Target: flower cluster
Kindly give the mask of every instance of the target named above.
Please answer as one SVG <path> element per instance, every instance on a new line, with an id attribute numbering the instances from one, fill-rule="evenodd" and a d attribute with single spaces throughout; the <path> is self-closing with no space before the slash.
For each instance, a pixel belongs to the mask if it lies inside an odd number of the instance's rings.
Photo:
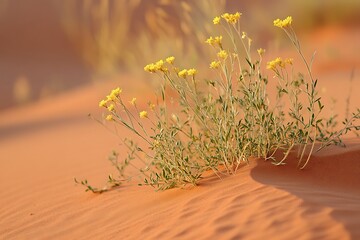
<path id="1" fill-rule="evenodd" d="M 274 26 L 281 28 L 283 28 L 291 25 L 292 21 L 292 17 L 290 16 L 289 15 L 286 19 L 282 20 L 278 19 L 274 20 Z"/>
<path id="2" fill-rule="evenodd" d="M 218 16 L 217 16 L 213 19 L 213 23 L 216 25 L 220 23 L 221 18 Z"/>
<path id="3" fill-rule="evenodd" d="M 221 63 L 220 61 L 214 61 L 210 63 L 210 68 L 212 69 L 216 69 L 220 67 Z"/>
<path id="4" fill-rule="evenodd" d="M 190 68 L 187 72 L 188 76 L 194 76 L 197 72 L 197 70 L 193 68 L 191 70 Z"/>
<path id="5" fill-rule="evenodd" d="M 228 55 L 228 53 L 224 50 L 222 50 L 218 52 L 217 55 L 218 57 L 222 59 L 226 59 Z"/>
<path id="6" fill-rule="evenodd" d="M 151 73 L 155 73 L 158 71 L 160 71 L 166 74 L 170 73 L 169 72 L 165 65 L 167 63 L 173 65 L 175 58 L 174 56 L 170 56 L 165 59 L 165 62 L 164 60 L 160 60 L 155 63 L 151 63 L 145 66 L 144 70 Z M 175 67 L 173 68 L 178 76 L 182 78 L 186 78 L 188 76 L 193 76 L 193 77 L 197 74 L 197 70 L 193 68 L 191 69 L 185 69 L 179 70 L 179 69 Z M 214 38 L 209 39 L 209 43 L 211 41 L 215 43 L 221 44 L 222 35 Z M 131 104 L 134 105 L 135 101 L 134 104 L 131 100 Z"/>
<path id="7" fill-rule="evenodd" d="M 232 24 L 236 24 L 240 18 L 240 16 L 243 14 L 241 13 L 237 12 L 234 14 L 225 13 L 220 16 L 224 19 L 225 19 L 226 22 Z"/>
<path id="8" fill-rule="evenodd" d="M 99 107 L 110 107 L 112 105 L 108 106 L 107 106 L 109 101 L 115 101 L 119 96 L 122 91 L 122 89 L 118 87 L 118 88 L 112 90 L 109 95 L 106 96 L 106 99 L 101 100 L 99 103 Z M 111 111 L 115 108 L 111 107 L 110 109 L 112 109 Z"/>
<path id="9" fill-rule="evenodd" d="M 148 115 L 147 111 L 142 111 L 139 113 L 139 117 L 142 118 L 147 118 L 148 116 Z"/>
<path id="10" fill-rule="evenodd" d="M 277 58 L 273 60 L 268 62 L 266 68 L 268 69 L 275 70 L 278 66 L 282 68 L 285 68 L 285 64 L 293 65 L 292 64 L 293 60 L 292 58 L 288 58 L 284 60 L 283 61 L 281 57 L 277 57 Z"/>
<path id="11" fill-rule="evenodd" d="M 284 67 L 285 65 L 285 64 L 282 59 L 281 57 L 277 57 L 277 58 L 273 60 L 268 62 L 267 65 L 267 67 L 265 68 L 275 70 L 277 66 Z"/>
<path id="12" fill-rule="evenodd" d="M 120 94 L 122 91 L 122 89 L 118 87 L 118 88 L 113 89 L 106 97 L 106 99 L 101 100 L 99 103 L 99 107 L 103 107 L 108 109 L 107 110 L 111 113 L 113 113 L 115 110 L 115 106 L 113 103 L 114 102 L 118 99 Z M 110 121 L 114 120 L 112 114 L 108 114 L 105 119 L 108 121 Z M 110 101 L 111 103 L 109 103 Z"/>
<path id="13" fill-rule="evenodd" d="M 187 74 L 187 69 L 184 69 L 178 72 L 178 76 L 181 77 L 185 78 Z"/>
<path id="14" fill-rule="evenodd" d="M 184 69 L 178 72 L 178 76 L 184 78 L 186 78 L 186 76 L 195 76 L 195 75 L 197 72 L 197 70 L 193 68 L 191 69 Z"/>
<path id="15" fill-rule="evenodd" d="M 154 73 L 158 71 L 165 72 L 169 71 L 168 70 L 164 65 L 165 64 L 164 60 L 160 60 L 155 63 L 151 63 L 145 66 L 144 69 L 146 71 L 152 73 Z M 172 56 L 167 58 L 166 59 L 165 61 L 170 64 L 173 64 L 175 57 Z"/>
<path id="16" fill-rule="evenodd" d="M 222 45 L 222 38 L 224 38 L 220 35 L 221 36 L 217 36 L 213 38 L 214 37 L 209 37 L 205 42 L 212 46 L 215 46 L 217 43 L 220 47 L 221 49 Z"/>
<path id="17" fill-rule="evenodd" d="M 166 62 L 170 64 L 174 64 L 173 63 L 175 59 L 175 57 L 173 56 L 169 56 L 171 57 L 166 58 Z"/>

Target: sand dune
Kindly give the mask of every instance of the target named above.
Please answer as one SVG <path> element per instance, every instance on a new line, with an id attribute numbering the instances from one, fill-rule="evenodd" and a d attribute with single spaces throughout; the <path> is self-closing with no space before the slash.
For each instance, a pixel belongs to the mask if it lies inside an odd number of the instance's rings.
<path id="1" fill-rule="evenodd" d="M 0 120 L 0 239 L 265 239 L 360 239 L 360 160 L 360 140 L 347 140 L 348 149 L 333 147 L 315 155 L 307 168 L 303 171 L 297 170 L 295 157 L 290 158 L 286 166 L 274 167 L 270 163 L 259 160 L 241 168 L 237 175 L 220 179 L 209 176 L 202 181 L 199 186 L 191 189 L 175 189 L 157 193 L 151 187 L 139 187 L 133 182 L 103 194 L 84 193 L 83 188 L 74 184 L 73 177 L 87 178 L 95 185 L 103 184 L 107 173 L 115 172 L 105 159 L 111 149 L 117 148 L 118 140 L 98 124 L 86 118 L 86 113 L 91 112 L 98 115 L 97 103 L 116 83 L 111 83 L 91 85 L 20 108 L 1 112 Z M 131 99 L 133 92 L 125 92 L 125 97 Z M 145 91 L 137 88 L 136 91 Z"/>
<path id="2" fill-rule="evenodd" d="M 83 188 L 74 184 L 73 178 L 87 178 L 93 184 L 99 186 L 105 183 L 107 174 L 115 171 L 105 159 L 111 150 L 118 147 L 118 139 L 94 121 L 87 119 L 88 112 L 99 116 L 98 102 L 111 89 L 119 84 L 124 86 L 124 98 L 139 97 L 139 104 L 145 104 L 150 98 L 147 93 L 148 85 L 139 83 L 124 75 L 116 81 L 92 84 L 18 108 L 7 109 L 0 114 L 0 239 L 229 239 L 360 239 L 360 139 L 346 139 L 347 148 L 332 147 L 314 155 L 307 168 L 301 171 L 296 168 L 296 160 L 293 155 L 286 166 L 276 167 L 262 160 L 252 161 L 250 165 L 242 167 L 236 175 L 220 179 L 209 176 L 193 189 L 175 189 L 157 193 L 151 187 L 139 187 L 133 182 L 103 194 L 85 193 Z M 352 88 L 351 107 L 360 106 L 360 99 L 356 91 L 360 86 L 358 47 L 357 41 L 359 34 L 358 30 L 350 36 L 339 31 L 334 34 L 322 32 L 316 41 L 309 41 L 305 46 L 329 48 L 333 58 L 319 54 L 316 72 L 321 90 L 328 99 L 332 97 L 339 100 L 332 111 L 344 116 L 348 91 Z M 351 84 L 348 79 L 354 66 L 355 76 Z M 329 40 L 341 44 L 331 46 Z M 335 48 L 342 49 L 334 53 Z M 332 103 L 324 98 L 325 103 Z"/>

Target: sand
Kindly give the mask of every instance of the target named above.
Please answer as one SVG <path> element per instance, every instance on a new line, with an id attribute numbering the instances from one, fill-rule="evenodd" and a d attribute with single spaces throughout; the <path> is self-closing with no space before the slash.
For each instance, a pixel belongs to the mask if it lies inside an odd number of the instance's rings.
<path id="1" fill-rule="evenodd" d="M 174 189 L 163 192 L 156 192 L 150 187 L 139 187 L 133 182 L 102 194 L 85 193 L 82 187 L 74 183 L 73 178 L 86 178 L 95 185 L 105 184 L 107 173 L 115 173 L 106 158 L 111 150 L 118 147 L 118 139 L 94 121 L 88 119 L 87 113 L 100 114 L 97 103 L 118 82 L 105 82 L 92 84 L 21 107 L 6 110 L 0 113 L 0 239 L 223 239 L 360 239 L 360 140 L 354 138 L 346 140 L 347 148 L 332 147 L 314 155 L 307 168 L 301 171 L 296 168 L 296 160 L 292 155 L 286 166 L 276 167 L 262 160 L 255 160 L 240 169 L 236 175 L 220 179 L 212 177 L 205 178 L 197 187 L 189 189 Z M 349 75 L 351 68 L 334 68 L 331 58 L 316 70 L 319 77 L 325 81 L 323 85 L 328 96 L 341 98 L 334 111 L 344 114 L 344 99 L 350 86 L 348 81 L 339 82 L 338 78 L 344 79 Z M 124 97 L 131 99 L 136 92 L 145 92 L 146 85 L 137 87 L 127 84 L 128 92 L 124 91 Z M 357 94 L 352 94 L 352 106 L 360 106 L 360 99 Z M 359 73 L 354 78 L 352 88 L 359 89 Z M 123 82 L 136 82 L 128 76 L 122 76 Z M 346 58 L 352 63 L 359 67 L 357 58 Z"/>

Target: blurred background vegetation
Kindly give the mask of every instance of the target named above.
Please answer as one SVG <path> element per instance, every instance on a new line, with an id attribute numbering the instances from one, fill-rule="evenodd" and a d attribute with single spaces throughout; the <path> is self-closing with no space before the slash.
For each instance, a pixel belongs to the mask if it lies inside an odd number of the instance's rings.
<path id="1" fill-rule="evenodd" d="M 325 26 L 360 27 L 360 1 L 356 0 L 295 0 L 291 1 L 279 0 L 270 1 L 264 0 L 240 1 L 222 0 L 212 1 L 200 0 L 194 1 L 184 0 L 42 0 L 0 0 L 0 109 L 25 103 L 94 81 L 126 73 L 136 74 L 141 79 L 142 68 L 145 64 L 170 55 L 176 56 L 189 66 L 208 65 L 208 61 L 201 61 L 208 53 L 203 43 L 206 38 L 214 32 L 212 21 L 213 17 L 225 11 L 233 12 L 238 11 L 243 12 L 242 23 L 249 35 L 253 37 L 257 45 L 267 48 L 278 32 L 272 28 L 272 20 L 277 17 L 281 18 L 292 15 L 296 22 L 296 30 L 304 34 Z"/>

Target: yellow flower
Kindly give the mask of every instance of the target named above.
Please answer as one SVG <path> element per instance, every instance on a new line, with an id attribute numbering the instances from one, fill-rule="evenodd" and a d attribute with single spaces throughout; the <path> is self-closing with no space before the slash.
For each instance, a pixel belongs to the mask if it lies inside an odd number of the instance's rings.
<path id="1" fill-rule="evenodd" d="M 151 73 L 155 73 L 156 72 L 156 68 L 154 64 L 153 63 L 146 65 L 144 68 L 144 70 Z"/>
<path id="2" fill-rule="evenodd" d="M 187 74 L 187 69 L 184 69 L 178 72 L 178 76 L 181 77 L 185 78 Z"/>
<path id="3" fill-rule="evenodd" d="M 108 95 L 107 96 L 107 101 L 115 101 L 122 91 L 122 89 L 118 87 L 118 88 L 112 90 L 110 94 Z"/>
<path id="4" fill-rule="evenodd" d="M 143 118 L 141 119 L 146 118 L 147 118 L 148 114 L 147 111 L 141 111 L 139 114 L 140 118 Z"/>
<path id="5" fill-rule="evenodd" d="M 226 22 L 230 23 L 231 24 L 236 24 L 242 14 L 243 13 L 235 12 L 237 13 L 233 14 L 226 13 L 220 16 L 222 17 L 222 18 L 226 20 Z"/>
<path id="6" fill-rule="evenodd" d="M 260 48 L 258 49 L 257 50 L 258 54 L 261 56 L 265 53 L 265 49 Z"/>
<path id="7" fill-rule="evenodd" d="M 212 38 L 214 37 L 210 37 L 204 42 L 208 43 L 208 44 L 213 46 L 215 42 L 216 41 Z"/>
<path id="8" fill-rule="evenodd" d="M 221 15 L 222 18 L 226 20 L 227 19 L 229 18 L 230 14 L 229 13 L 225 13 Z"/>
<path id="9" fill-rule="evenodd" d="M 240 16 L 242 15 L 242 13 L 236 12 L 234 15 L 233 13 L 233 17 L 238 20 L 239 18 L 240 20 Z"/>
<path id="10" fill-rule="evenodd" d="M 276 65 L 275 62 L 271 61 L 270 60 L 267 64 L 266 68 L 269 69 L 275 70 L 276 69 Z"/>
<path id="11" fill-rule="evenodd" d="M 217 45 L 221 46 L 222 38 L 224 38 L 220 35 L 221 36 L 216 36 L 215 38 L 211 37 L 208 38 L 205 42 L 212 46 L 216 45 L 214 44 L 219 44 Z"/>
<path id="12" fill-rule="evenodd" d="M 113 120 L 113 116 L 109 114 L 109 115 L 106 116 L 106 120 L 108 121 L 112 121 Z"/>
<path id="13" fill-rule="evenodd" d="M 164 67 L 164 61 L 162 60 L 157 61 L 154 65 L 154 63 L 149 64 L 144 67 L 144 70 L 151 73 L 155 73 L 156 71 L 160 71 L 165 72 L 168 70 L 166 69 L 168 68 Z"/>
<path id="14" fill-rule="evenodd" d="M 116 95 L 112 93 L 108 95 L 107 96 L 107 101 L 115 101 L 116 99 Z"/>
<path id="15" fill-rule="evenodd" d="M 166 58 L 166 62 L 170 64 L 174 64 L 173 63 L 175 59 L 175 57 L 173 56 L 169 56 L 171 57 Z"/>
<path id="16" fill-rule="evenodd" d="M 279 57 L 277 57 L 277 58 L 273 60 L 268 62 L 267 65 L 267 67 L 265 68 L 275 70 L 277 66 L 284 67 L 284 64 L 281 58 Z"/>
<path id="17" fill-rule="evenodd" d="M 221 18 L 218 16 L 216 16 L 213 20 L 213 24 L 217 25 L 218 24 L 220 23 Z"/>
<path id="18" fill-rule="evenodd" d="M 281 27 L 282 27 L 282 22 L 279 18 L 273 21 L 274 26 Z"/>
<path id="19" fill-rule="evenodd" d="M 220 50 L 222 51 L 219 51 L 217 55 L 219 58 L 226 59 L 228 55 L 226 51 L 224 50 Z"/>
<path id="20" fill-rule="evenodd" d="M 160 60 L 156 62 L 155 65 L 155 70 L 165 72 L 169 71 L 168 70 L 165 66 L 164 68 L 164 61 L 162 60 Z"/>
<path id="21" fill-rule="evenodd" d="M 197 72 L 197 70 L 193 68 L 188 70 L 187 71 L 187 75 L 190 76 L 194 76 Z"/>
<path id="22" fill-rule="evenodd" d="M 274 25 L 274 26 L 282 28 L 286 27 L 291 25 L 292 21 L 292 17 L 290 16 L 287 17 L 287 18 L 283 20 L 277 19 L 273 21 Z"/>
<path id="23" fill-rule="evenodd" d="M 214 40 L 214 42 L 220 45 L 221 45 L 222 39 L 223 38 L 220 34 L 220 36 L 216 36 Z"/>
<path id="24" fill-rule="evenodd" d="M 162 70 L 164 63 L 164 61 L 162 60 L 160 60 L 156 62 L 155 65 L 155 69 L 158 70 Z"/>
<path id="25" fill-rule="evenodd" d="M 116 100 L 116 96 L 113 94 L 109 94 L 111 95 L 107 95 L 106 98 L 107 101 L 115 101 Z"/>
<path id="26" fill-rule="evenodd" d="M 101 100 L 99 103 L 99 107 L 105 107 L 107 103 L 107 101 L 105 100 Z"/>
<path id="27" fill-rule="evenodd" d="M 136 103 L 137 98 L 133 97 L 135 98 L 132 98 L 132 100 L 130 102 L 131 105 L 135 105 Z"/>
<path id="28" fill-rule="evenodd" d="M 210 63 L 210 67 L 211 69 L 215 69 L 219 68 L 220 64 L 221 64 L 220 61 L 214 61 Z"/>
<path id="29" fill-rule="evenodd" d="M 122 89 L 118 87 L 118 88 L 112 90 L 111 93 L 112 94 L 116 95 L 114 96 L 119 96 L 119 95 L 122 91 Z"/>
<path id="30" fill-rule="evenodd" d="M 111 104 L 107 109 L 111 112 L 115 109 L 115 108 L 114 104 Z"/>

